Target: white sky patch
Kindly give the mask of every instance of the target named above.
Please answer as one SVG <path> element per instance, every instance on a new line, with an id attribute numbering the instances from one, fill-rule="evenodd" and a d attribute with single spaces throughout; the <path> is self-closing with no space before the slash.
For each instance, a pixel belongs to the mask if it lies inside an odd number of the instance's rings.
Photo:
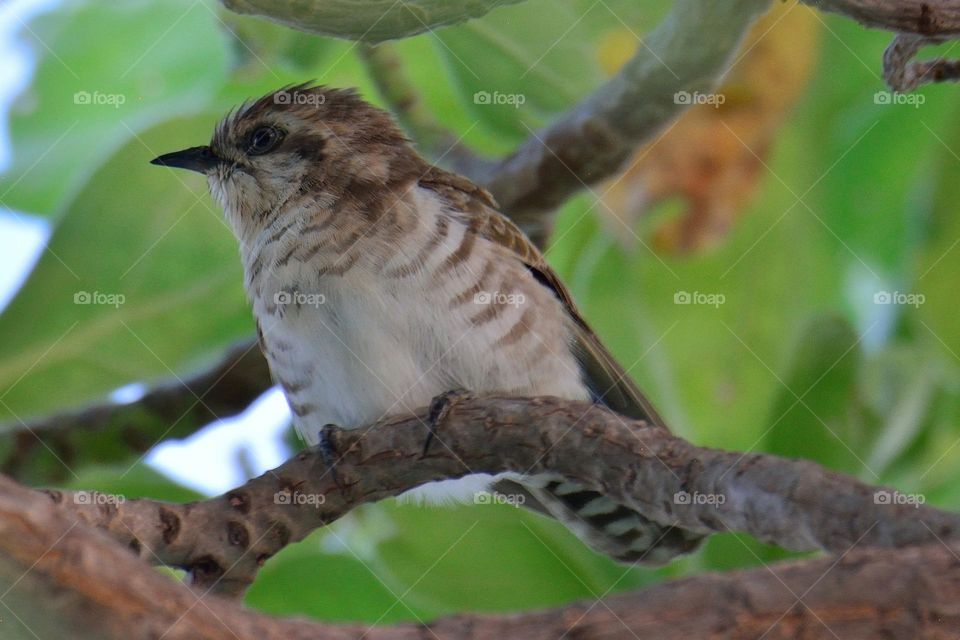
<path id="1" fill-rule="evenodd" d="M 282 440 L 290 425 L 290 413 L 285 399 L 280 389 L 274 388 L 263 395 L 241 415 L 214 423 L 182 441 L 167 441 L 154 448 L 147 457 L 147 464 L 167 475 L 180 484 L 209 495 L 216 495 L 232 489 L 248 480 L 244 464 L 254 477 L 282 464 L 292 453 Z"/>
<path id="2" fill-rule="evenodd" d="M 32 51 L 23 34 L 23 24 L 42 12 L 50 10 L 58 4 L 58 0 L 12 0 L 0 3 L 0 118 L 5 124 L 0 130 L 0 170 L 8 168 L 11 158 L 9 130 L 6 125 L 9 109 L 14 100 L 28 85 L 32 77 L 36 62 Z"/>
<path id="3" fill-rule="evenodd" d="M 27 277 L 31 269 L 41 254 L 50 234 L 50 226 L 47 221 L 37 217 L 20 214 L 7 210 L 0 209 L 0 312 L 7 306 Z"/>

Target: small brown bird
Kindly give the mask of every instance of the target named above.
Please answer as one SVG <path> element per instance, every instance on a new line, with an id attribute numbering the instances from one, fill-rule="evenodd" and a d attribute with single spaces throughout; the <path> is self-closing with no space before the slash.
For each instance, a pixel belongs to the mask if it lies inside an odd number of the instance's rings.
<path id="1" fill-rule="evenodd" d="M 354 91 L 306 85 L 285 88 L 242 106 L 222 119 L 209 146 L 195 147 L 156 158 L 153 163 L 203 172 L 240 243 L 246 287 L 258 324 L 261 346 L 275 378 L 285 392 L 301 437 L 315 445 L 325 424 L 357 429 L 392 414 L 409 413 L 451 390 L 593 400 L 628 416 L 661 425 L 659 417 L 579 314 L 566 288 L 525 235 L 498 211 L 492 196 L 466 178 L 428 164 L 410 145 L 389 114 L 363 101 Z M 661 562 L 695 547 L 699 538 L 690 532 L 651 521 L 622 504 L 557 476 L 509 474 L 473 478 L 527 498 L 527 505 L 561 520 L 593 548 L 622 561 Z M 444 481 L 439 488 L 472 494 L 477 482 Z"/>

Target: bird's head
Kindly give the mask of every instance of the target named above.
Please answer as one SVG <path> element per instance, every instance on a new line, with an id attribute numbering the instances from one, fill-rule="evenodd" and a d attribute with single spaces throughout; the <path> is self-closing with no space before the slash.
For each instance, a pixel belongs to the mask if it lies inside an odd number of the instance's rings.
<path id="1" fill-rule="evenodd" d="M 154 164 L 182 168 L 206 174 L 212 193 L 224 209 L 239 234 L 268 223 L 283 211 L 284 205 L 293 198 L 310 198 L 319 206 L 335 207 L 338 199 L 376 190 L 390 183 L 410 162 L 412 151 L 390 115 L 362 100 L 354 90 L 312 86 L 308 83 L 284 88 L 243 105 L 226 115 L 217 126 L 210 144 L 166 154 L 152 160 Z"/>

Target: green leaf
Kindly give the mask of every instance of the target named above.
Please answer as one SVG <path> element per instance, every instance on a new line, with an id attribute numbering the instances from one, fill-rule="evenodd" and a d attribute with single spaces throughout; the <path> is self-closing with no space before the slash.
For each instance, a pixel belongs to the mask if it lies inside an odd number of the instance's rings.
<path id="1" fill-rule="evenodd" d="M 337 49 L 347 49 L 349 45 L 287 28 L 277 24 L 257 18 L 238 15 L 221 9 L 218 13 L 223 28 L 228 34 L 231 47 L 240 65 L 246 65 L 257 71 L 273 70 L 276 65 L 295 72 L 308 72 L 325 60 Z"/>
<path id="2" fill-rule="evenodd" d="M 459 611 L 495 612 L 544 607 L 634 587 L 652 578 L 652 571 L 625 567 L 594 553 L 556 521 L 511 506 L 487 505 L 444 507 L 418 507 L 407 504 L 386 504 L 394 523 L 395 533 L 380 544 L 371 563 L 383 580 L 411 606 L 439 615 Z"/>
<path id="3" fill-rule="evenodd" d="M 872 471 L 862 459 L 865 455 L 859 445 L 865 441 L 864 424 L 859 415 L 857 381 L 861 365 L 860 339 L 848 322 L 839 318 L 826 316 L 811 322 L 796 344 L 792 362 L 785 374 L 779 374 L 784 386 L 773 405 L 767 421 L 771 426 L 763 449 L 777 455 L 814 460 L 833 469 L 859 474 Z"/>
<path id="4" fill-rule="evenodd" d="M 77 476 L 68 483 L 65 488 L 80 490 L 96 491 L 121 496 L 127 499 L 148 498 L 148 499 L 182 503 L 201 499 L 205 496 L 174 482 L 169 478 L 145 465 L 140 464 L 135 466 L 119 465 L 88 467 L 78 471 Z"/>
<path id="5" fill-rule="evenodd" d="M 564 3 L 559 4 L 545 0 L 532 0 L 489 15 L 483 19 L 445 30 L 437 34 L 438 51 L 446 58 L 446 67 L 459 88 L 462 102 L 474 117 L 500 135 L 509 134 L 515 142 L 525 138 L 530 134 L 524 125 L 535 128 L 546 121 L 548 115 L 570 106 L 597 84 L 602 75 L 600 64 L 590 44 L 588 24 L 581 19 L 585 12 Z"/>
<path id="6" fill-rule="evenodd" d="M 209 199 L 202 176 L 151 166 L 148 161 L 163 151 L 191 146 L 209 138 L 216 116 L 210 115 L 168 122 L 143 134 L 126 145 L 97 172 L 76 199 L 69 204 L 42 257 L 20 293 L 0 317 L 0 333 L 6 338 L 0 345 L 0 423 L 88 402 L 125 383 L 184 373 L 241 336 L 252 334 L 253 326 L 244 295 L 236 243 L 217 206 Z"/>
<path id="7" fill-rule="evenodd" d="M 281 616 L 304 615 L 318 619 L 334 621 L 358 621 L 385 624 L 406 620 L 414 620 L 427 614 L 418 610 L 411 611 L 397 602 L 397 594 L 391 591 L 366 563 L 355 556 L 348 554 L 333 554 L 322 551 L 322 542 L 331 535 L 321 529 L 303 541 L 285 548 L 267 562 L 246 594 L 245 603 L 249 606 L 263 612 Z"/>
<path id="8" fill-rule="evenodd" d="M 21 34 L 40 58 L 32 86 L 18 98 L 12 110 L 11 127 L 14 164 L 0 179 L 0 193 L 5 207 L 46 215 L 62 210 L 63 201 L 75 193 L 98 166 L 132 136 L 175 113 L 193 113 L 205 106 L 226 77 L 228 49 L 217 19 L 206 3 L 183 0 L 150 1 L 142 0 L 106 4 L 73 0 L 36 19 Z"/>

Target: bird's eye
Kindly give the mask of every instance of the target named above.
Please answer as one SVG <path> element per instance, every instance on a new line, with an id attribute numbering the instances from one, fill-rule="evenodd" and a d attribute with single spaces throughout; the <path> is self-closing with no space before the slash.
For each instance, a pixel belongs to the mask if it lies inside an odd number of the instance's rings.
<path id="1" fill-rule="evenodd" d="M 285 134 L 284 131 L 274 126 L 260 126 L 249 135 L 246 150 L 247 155 L 259 155 L 264 154 L 272 150 L 282 141 Z"/>

